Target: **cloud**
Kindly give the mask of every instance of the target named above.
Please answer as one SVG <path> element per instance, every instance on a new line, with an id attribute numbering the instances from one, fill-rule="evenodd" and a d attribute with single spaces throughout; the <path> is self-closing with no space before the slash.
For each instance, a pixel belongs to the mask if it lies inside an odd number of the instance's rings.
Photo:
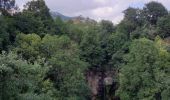
<path id="1" fill-rule="evenodd" d="M 142 8 L 143 7 L 145 3 L 147 3 L 151 1 L 156 1 L 160 2 L 164 5 L 169 9 L 170 9 L 170 1 L 168 0 L 45 0 L 48 6 L 52 11 L 56 11 L 68 16 L 74 16 L 83 15 L 83 16 L 92 18 L 98 20 L 104 19 L 106 20 L 110 20 L 116 23 L 120 22 L 121 19 L 123 19 L 123 11 L 130 6 L 138 8 Z M 19 4 L 19 6 L 23 5 L 26 2 L 30 0 L 16 0 L 17 4 Z"/>
<path id="2" fill-rule="evenodd" d="M 106 17 L 112 15 L 110 14 L 114 12 L 112 11 L 114 11 L 112 7 L 100 7 L 102 8 L 98 8 L 91 10 L 92 14 L 97 17 Z"/>
<path id="3" fill-rule="evenodd" d="M 101 4 L 105 4 L 108 3 L 109 0 L 94 0 L 94 2 Z"/>

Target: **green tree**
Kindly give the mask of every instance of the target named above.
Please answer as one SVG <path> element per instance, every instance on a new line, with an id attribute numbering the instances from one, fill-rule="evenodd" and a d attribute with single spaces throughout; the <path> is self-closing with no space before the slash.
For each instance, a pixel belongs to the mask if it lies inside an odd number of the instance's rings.
<path id="1" fill-rule="evenodd" d="M 24 11 L 29 11 L 35 14 L 34 15 L 34 16 L 38 16 L 41 17 L 42 20 L 51 19 L 52 18 L 49 12 L 49 9 L 46 5 L 44 0 L 34 0 L 29 2 L 24 6 L 24 8 L 25 6 Z"/>
<path id="2" fill-rule="evenodd" d="M 73 41 L 71 41 L 69 37 L 65 36 L 55 36 L 47 35 L 43 38 L 42 43 L 42 51 L 44 55 L 48 60 L 52 67 L 48 73 L 48 77 L 54 82 L 55 87 L 57 90 L 57 91 L 56 95 L 59 100 L 67 99 L 65 100 L 75 100 L 73 99 L 80 100 L 85 100 L 88 96 L 88 92 L 87 94 L 88 89 L 87 85 L 85 81 L 84 72 L 87 67 L 87 64 L 84 62 L 80 60 L 78 47 L 77 46 Z"/>
<path id="3" fill-rule="evenodd" d="M 135 25 L 137 27 L 138 27 L 142 26 L 145 20 L 144 19 L 143 11 L 139 9 L 130 7 L 128 8 L 124 11 L 124 20 L 129 21 Z"/>
<path id="4" fill-rule="evenodd" d="M 159 35 L 164 38 L 165 38 L 169 36 L 170 36 L 170 15 L 163 17 L 158 20 L 157 25 L 158 30 L 159 34 L 157 35 Z"/>
<path id="5" fill-rule="evenodd" d="M 117 28 L 116 32 L 120 33 L 124 33 L 128 38 L 129 40 L 130 38 L 130 36 L 132 32 L 136 29 L 136 26 L 131 22 L 127 20 L 125 20 L 121 21 L 117 26 Z"/>
<path id="6" fill-rule="evenodd" d="M 83 24 L 81 23 L 75 24 L 69 21 L 70 22 L 65 23 L 67 24 L 67 28 L 66 31 L 69 31 L 67 33 L 71 40 L 75 41 L 76 43 L 80 44 L 83 39 L 84 35 L 86 34 L 89 29 L 89 28 L 94 27 L 92 24 L 88 25 L 90 24 Z"/>
<path id="7" fill-rule="evenodd" d="M 0 56 L 0 95 L 0 99 L 3 100 L 29 100 L 30 97 L 27 95 L 31 95 L 34 96 L 31 100 L 36 100 L 37 99 L 32 99 L 36 96 L 42 99 L 49 97 L 49 99 L 53 97 L 52 96 L 50 93 L 50 92 L 46 86 L 45 88 L 43 84 L 49 80 L 44 80 L 46 73 L 47 72 L 49 67 L 44 63 L 40 60 L 39 61 L 34 63 L 35 64 L 30 64 L 30 63 L 20 58 L 15 54 L 11 52 L 8 54 L 7 54 L 3 52 Z M 43 97 L 42 95 L 47 95 Z M 24 98 L 26 99 L 21 99 Z"/>
<path id="8" fill-rule="evenodd" d="M 24 10 L 23 13 L 27 13 L 32 15 L 29 16 L 31 16 L 36 20 L 41 20 L 42 24 L 43 24 L 43 28 L 41 29 L 43 29 L 41 33 L 46 33 L 47 35 L 47 33 L 52 34 L 55 32 L 54 26 L 54 22 L 50 14 L 49 9 L 46 5 L 44 0 L 35 0 L 31 1 L 25 4 L 27 5 L 24 6 Z M 45 34 L 41 34 L 43 35 Z"/>
<path id="9" fill-rule="evenodd" d="M 44 29 L 44 25 L 41 19 L 40 18 L 36 18 L 34 17 L 32 12 L 24 12 L 16 14 L 14 16 L 14 25 L 17 30 L 17 32 L 20 32 L 26 34 L 36 33 L 42 36 L 42 34 L 43 36 L 45 32 Z"/>
<path id="10" fill-rule="evenodd" d="M 124 19 L 117 25 L 117 31 L 122 33 L 126 33 L 130 38 L 130 33 L 134 31 L 137 27 L 141 27 L 143 24 L 144 20 L 144 16 L 141 14 L 143 14 L 141 10 L 139 9 L 134 8 L 131 7 L 127 8 L 127 9 L 123 11 L 124 15 Z"/>
<path id="11" fill-rule="evenodd" d="M 8 48 L 9 43 L 10 45 L 9 37 L 9 33 L 7 32 L 8 26 L 6 23 L 7 22 L 5 18 L 3 17 L 5 16 L 0 16 L 0 51 L 5 50 L 9 49 Z"/>
<path id="12" fill-rule="evenodd" d="M 24 59 L 32 61 L 36 60 L 38 57 L 39 55 L 40 57 L 40 52 L 41 40 L 40 36 L 39 36 L 35 34 L 27 34 L 29 35 L 22 34 L 18 34 L 16 38 L 16 43 L 15 41 L 16 47 L 15 49 L 17 53 L 21 54 L 24 58 Z"/>
<path id="13" fill-rule="evenodd" d="M 108 34 L 108 33 L 112 34 L 111 33 L 115 32 L 115 28 L 112 22 L 110 21 L 104 20 L 103 19 L 100 23 L 102 29 L 100 30 L 104 31 L 104 33 Z"/>
<path id="14" fill-rule="evenodd" d="M 61 34 L 59 35 L 66 34 L 68 32 L 66 23 L 59 17 L 58 16 L 55 20 L 55 28 L 56 34 Z"/>
<path id="15" fill-rule="evenodd" d="M 69 37 L 64 35 L 65 36 L 50 35 L 49 34 L 45 36 L 42 40 L 41 45 L 41 50 L 43 51 L 41 51 L 43 54 L 45 58 L 49 58 L 54 57 L 52 56 L 56 54 L 55 53 L 62 51 L 70 51 L 70 55 L 71 54 L 78 51 L 78 48 L 76 47 L 77 45 L 72 41 L 71 41 Z"/>
<path id="16" fill-rule="evenodd" d="M 158 18 L 162 17 L 169 14 L 168 13 L 168 12 L 166 8 L 160 3 L 153 1 L 148 3 L 147 3 L 143 9 L 145 14 L 145 16 L 148 22 L 152 25 L 156 25 Z"/>
<path id="17" fill-rule="evenodd" d="M 114 33 L 109 37 L 107 45 L 106 50 L 108 54 L 109 60 L 109 65 L 110 63 L 112 67 L 116 68 L 116 69 L 120 67 L 120 64 L 124 63 L 123 62 L 123 55 L 126 53 L 128 53 L 128 49 L 127 45 L 128 46 L 130 41 L 127 36 L 126 34 L 118 32 Z"/>
<path id="18" fill-rule="evenodd" d="M 157 86 L 158 88 L 159 86 L 159 92 L 155 95 L 157 99 L 158 98 L 164 100 L 168 100 L 170 97 L 170 81 L 166 81 L 169 80 L 170 80 L 170 66 L 169 68 L 170 64 L 170 53 L 168 52 L 167 51 L 167 44 L 165 44 L 165 43 L 161 38 L 157 37 L 156 36 L 155 43 L 155 44 L 159 51 L 159 55 L 158 68 L 157 66 L 154 70 L 155 78 Z"/>
<path id="19" fill-rule="evenodd" d="M 98 28 L 94 27 L 90 28 L 89 27 L 87 31 L 86 31 L 81 43 L 80 44 L 80 48 L 81 52 L 80 53 L 81 57 L 84 61 L 89 63 L 91 66 L 92 67 L 101 67 L 102 63 L 104 60 L 104 52 L 101 47 L 100 40 L 100 36 Z"/>
<path id="20" fill-rule="evenodd" d="M 60 100 L 64 100 L 62 99 L 69 100 L 86 100 L 89 96 L 89 92 L 88 87 L 86 83 L 84 75 L 85 71 L 86 67 L 87 69 L 87 65 L 85 62 L 81 61 L 78 55 L 72 54 L 71 55 L 69 51 L 65 52 L 62 51 L 58 52 L 50 59 L 50 65 L 51 63 L 53 67 L 52 67 L 50 72 L 49 73 L 50 78 L 52 79 L 55 84 L 55 86 L 58 92 L 57 93 L 59 94 L 56 94 L 59 99 Z"/>
<path id="21" fill-rule="evenodd" d="M 169 61 L 167 57 L 163 60 L 160 60 L 164 58 L 161 57 L 162 54 L 160 50 L 156 47 L 154 42 L 143 38 L 144 39 L 134 40 L 132 43 L 129 48 L 130 48 L 130 52 L 124 57 L 126 62 L 122 67 L 119 74 L 119 84 L 120 84 L 119 88 L 117 92 L 121 99 L 122 100 L 141 100 L 139 99 L 155 100 L 155 99 L 162 100 L 158 98 L 168 98 L 169 96 L 170 95 L 163 96 L 164 92 L 162 91 L 169 91 L 169 82 L 165 81 L 164 79 L 168 79 L 168 74 L 165 72 L 168 71 L 169 73 L 169 68 L 166 66 L 169 66 Z M 161 81 L 160 77 L 163 78 Z M 160 75 L 157 74 L 159 73 Z M 164 99 L 167 100 L 169 99 Z"/>

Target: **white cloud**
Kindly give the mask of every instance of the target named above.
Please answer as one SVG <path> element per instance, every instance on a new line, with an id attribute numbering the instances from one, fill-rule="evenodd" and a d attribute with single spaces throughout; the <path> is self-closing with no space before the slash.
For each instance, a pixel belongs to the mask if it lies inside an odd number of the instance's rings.
<path id="1" fill-rule="evenodd" d="M 91 10 L 92 14 L 93 15 L 97 17 L 106 17 L 111 15 L 112 12 L 113 14 L 113 8 L 111 7 L 100 7 L 102 8 L 98 8 Z"/>
<path id="2" fill-rule="evenodd" d="M 94 0 L 94 2 L 102 4 L 106 4 L 109 0 Z"/>
<path id="3" fill-rule="evenodd" d="M 111 20 L 114 24 L 118 24 L 123 18 L 123 14 L 121 14 L 115 17 Z"/>

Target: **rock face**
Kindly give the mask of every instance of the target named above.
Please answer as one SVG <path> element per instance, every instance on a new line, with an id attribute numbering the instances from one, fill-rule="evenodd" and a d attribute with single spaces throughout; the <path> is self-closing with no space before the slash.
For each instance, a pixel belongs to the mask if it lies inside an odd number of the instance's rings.
<path id="1" fill-rule="evenodd" d="M 113 78 L 111 77 L 107 77 L 105 78 L 104 79 L 104 83 L 106 86 L 111 85 L 112 85 L 113 81 Z"/>
<path id="2" fill-rule="evenodd" d="M 96 100 L 96 96 L 98 95 L 99 84 L 98 86 L 99 82 L 100 76 L 99 78 L 98 73 L 92 71 L 88 71 L 87 74 L 86 78 L 87 76 L 87 81 L 91 91 L 92 100 Z"/>
<path id="3" fill-rule="evenodd" d="M 113 84 L 113 79 L 112 77 L 114 76 L 114 72 L 110 71 L 105 72 L 90 70 L 88 72 L 87 70 L 86 77 L 89 87 L 91 91 L 91 97 L 92 99 L 90 100 L 97 100 L 97 97 L 103 98 L 102 100 L 107 96 L 105 96 L 106 94 L 106 90 L 105 90 L 107 86 L 112 86 Z"/>

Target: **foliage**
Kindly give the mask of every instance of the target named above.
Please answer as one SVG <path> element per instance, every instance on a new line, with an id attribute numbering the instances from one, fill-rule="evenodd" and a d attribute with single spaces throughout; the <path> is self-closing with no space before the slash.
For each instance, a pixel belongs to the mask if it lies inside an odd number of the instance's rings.
<path id="1" fill-rule="evenodd" d="M 39 36 L 35 34 L 27 34 L 29 35 L 22 34 L 18 34 L 16 38 L 16 43 L 17 47 L 15 48 L 16 52 L 20 54 L 26 59 L 32 61 L 36 60 L 37 57 L 40 56 L 40 52 L 41 40 L 40 36 Z"/>
<path id="2" fill-rule="evenodd" d="M 164 92 L 162 91 L 166 91 L 168 92 L 169 83 L 166 82 L 169 82 L 163 79 L 168 79 L 168 75 L 169 69 L 167 66 L 169 66 L 169 58 L 165 57 L 166 54 L 166 56 L 168 55 L 169 56 L 165 50 L 162 51 L 158 49 L 160 48 L 155 47 L 154 41 L 153 43 L 152 41 L 145 39 L 141 39 L 137 40 L 134 40 L 130 46 L 130 52 L 124 58 L 126 62 L 122 67 L 119 74 L 119 80 L 120 84 L 119 88 L 117 92 L 121 99 L 122 100 L 132 100 L 141 99 L 154 100 L 160 98 L 168 98 L 168 95 L 164 96 L 163 97 Z M 164 86 L 168 87 L 165 90 Z M 164 76 L 162 79 L 159 77 Z"/>
<path id="3" fill-rule="evenodd" d="M 45 64 L 36 62 L 34 64 L 30 64 L 30 63 L 20 58 L 15 54 L 11 52 L 8 54 L 7 54 L 3 52 L 0 56 L 0 87 L 1 91 L 0 98 L 3 100 L 11 100 L 18 99 L 21 97 L 22 97 L 27 94 L 33 93 L 33 94 L 38 96 L 39 94 L 43 93 L 42 88 L 43 88 L 41 84 L 43 84 L 45 75 L 48 70 L 49 67 Z M 45 94 L 48 92 L 44 92 Z"/>
<path id="4" fill-rule="evenodd" d="M 105 32 L 102 33 L 106 33 L 104 34 L 110 33 L 110 34 L 114 32 L 115 32 L 115 28 L 112 22 L 111 21 L 103 20 L 100 22 L 101 26 L 101 30 Z"/>
<path id="5" fill-rule="evenodd" d="M 33 13 L 31 12 L 22 12 L 24 13 L 19 13 L 14 16 L 15 20 L 15 24 L 14 24 L 16 28 L 17 30 L 18 28 L 18 31 L 25 34 L 38 33 L 39 35 L 43 35 L 44 33 L 44 25 L 40 18 L 37 18 L 33 17 Z"/>
<path id="6" fill-rule="evenodd" d="M 15 4 L 15 0 L 0 0 L 0 11 L 2 14 L 3 15 L 9 15 L 11 9 L 16 8 Z"/>
<path id="7" fill-rule="evenodd" d="M 147 3 L 144 8 L 145 18 L 146 16 L 147 22 L 148 20 L 151 24 L 155 25 L 158 19 L 159 18 L 164 16 L 168 14 L 168 12 L 166 8 L 160 3 L 153 1 L 148 3 Z"/>
<path id="8" fill-rule="evenodd" d="M 0 16 L 0 50 L 2 51 L 3 50 L 7 50 L 7 46 L 8 46 L 10 42 L 9 39 L 9 33 L 7 31 L 8 25 L 7 27 L 6 20 L 3 16 Z"/>
<path id="9" fill-rule="evenodd" d="M 157 23 L 158 25 L 157 24 L 158 29 L 158 33 L 159 32 L 161 37 L 165 38 L 170 36 L 170 19 L 169 21 L 170 15 L 163 17 L 159 19 Z"/>
<path id="10" fill-rule="evenodd" d="M 62 20 L 60 17 L 57 17 L 55 20 L 55 26 L 56 34 L 62 35 L 63 34 L 67 34 L 67 32 L 68 32 L 66 23 L 63 21 Z"/>
<path id="11" fill-rule="evenodd" d="M 39 27 L 42 29 L 40 33 L 42 33 L 39 35 L 43 35 L 47 33 L 53 34 L 54 33 L 55 33 L 54 25 L 53 20 L 50 14 L 49 9 L 46 5 L 44 0 L 34 0 L 29 2 L 23 7 L 25 7 L 23 13 L 26 13 L 26 15 L 31 16 L 32 16 L 33 19 L 32 20 L 37 21 L 41 20 L 40 21 L 43 27 Z M 27 20 L 30 21 L 32 21 L 31 20 Z M 31 23 L 33 22 L 29 22 Z"/>
<path id="12" fill-rule="evenodd" d="M 93 67 L 101 67 L 104 56 L 104 52 L 101 47 L 100 43 L 99 39 L 100 41 L 99 32 L 98 34 L 99 30 L 97 29 L 95 28 L 97 27 L 93 27 L 92 29 L 87 30 L 87 32 L 84 37 L 81 43 L 80 44 L 80 48 L 81 52 L 80 54 L 82 59 L 87 62 Z"/>
<path id="13" fill-rule="evenodd" d="M 170 18 L 167 9 L 160 3 L 153 1 L 148 3 L 142 8 L 134 8 L 130 7 L 123 11 L 124 15 L 123 19 L 119 24 L 115 25 L 110 21 L 106 20 L 101 20 L 99 23 L 89 18 L 83 18 L 82 16 L 66 21 L 61 20 L 60 18 L 52 19 L 49 9 L 43 0 L 32 0 L 25 4 L 23 11 L 17 12 L 14 0 L 0 0 L 0 52 L 3 54 L 0 54 L 0 100 L 79 100 L 88 100 L 92 98 L 90 90 L 92 91 L 93 88 L 98 87 L 97 94 L 98 99 L 103 100 L 103 98 L 109 99 L 113 99 L 130 100 L 168 100 L 170 97 L 170 83 L 169 79 L 170 73 L 170 52 L 168 52 L 170 31 Z M 113 84 L 106 86 L 105 81 L 107 77 L 113 77 Z M 91 89 L 89 85 L 90 82 L 95 84 Z M 90 81 L 89 78 L 96 78 L 97 84 L 95 80 Z M 105 94 L 108 95 L 104 97 Z"/>
<path id="14" fill-rule="evenodd" d="M 85 83 L 84 72 L 87 67 L 87 64 L 79 59 L 79 52 L 75 43 L 70 40 L 67 36 L 63 36 L 59 37 L 60 36 L 53 36 L 47 35 L 43 38 L 42 42 L 42 46 L 44 51 L 43 55 L 44 53 L 46 56 L 46 58 L 49 58 L 49 62 L 52 66 L 49 73 L 48 74 L 49 78 L 53 81 L 56 88 L 58 92 L 57 93 L 59 94 L 56 94 L 58 98 L 59 99 L 64 100 L 62 99 L 71 100 L 69 99 L 84 100 L 87 96 L 88 98 L 88 92 L 87 94 L 88 89 L 86 84 Z"/>

